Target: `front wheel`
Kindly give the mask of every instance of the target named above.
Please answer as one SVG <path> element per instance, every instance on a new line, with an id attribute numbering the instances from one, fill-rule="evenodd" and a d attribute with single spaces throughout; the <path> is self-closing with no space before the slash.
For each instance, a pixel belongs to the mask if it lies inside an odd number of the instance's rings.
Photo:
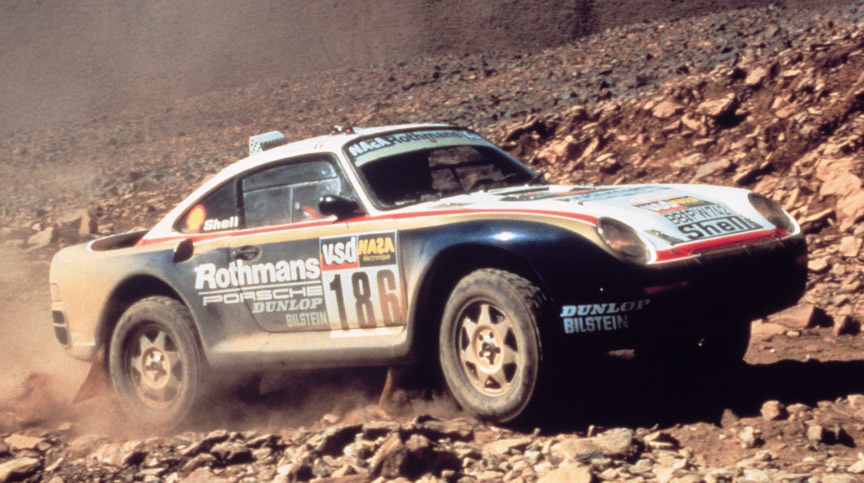
<path id="1" fill-rule="evenodd" d="M 537 392 L 542 350 L 538 326 L 542 319 L 545 299 L 539 288 L 521 276 L 501 270 L 483 269 L 471 273 L 460 281 L 453 290 L 445 307 L 439 334 L 441 368 L 451 393 L 465 410 L 480 418 L 498 422 L 512 421 L 524 413 Z"/>
<path id="2" fill-rule="evenodd" d="M 157 428 L 175 427 L 190 416 L 201 395 L 204 366 L 203 358 L 196 339 L 192 317 L 187 307 L 175 300 L 164 296 L 155 296 L 140 300 L 129 307 L 120 318 L 112 336 L 109 353 L 109 367 L 112 383 L 123 411 L 133 421 Z"/>

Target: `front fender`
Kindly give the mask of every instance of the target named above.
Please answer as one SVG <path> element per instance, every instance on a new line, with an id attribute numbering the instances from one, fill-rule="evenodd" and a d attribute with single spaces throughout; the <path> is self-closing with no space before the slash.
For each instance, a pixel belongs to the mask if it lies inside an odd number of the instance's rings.
<path id="1" fill-rule="evenodd" d="M 515 220 L 484 220 L 465 222 L 451 225 L 400 231 L 402 255 L 405 259 L 405 275 L 410 303 L 409 319 L 413 325 L 431 325 L 437 328 L 442 309 L 453 287 L 462 277 L 479 268 L 493 267 L 513 271 L 533 281 L 546 293 L 556 310 L 567 297 L 574 292 L 597 291 L 604 285 L 603 274 L 615 273 L 614 267 L 624 264 L 607 253 L 594 242 L 579 234 L 561 227 Z M 417 330 L 418 337 L 427 340 L 435 334 L 433 330 Z"/>

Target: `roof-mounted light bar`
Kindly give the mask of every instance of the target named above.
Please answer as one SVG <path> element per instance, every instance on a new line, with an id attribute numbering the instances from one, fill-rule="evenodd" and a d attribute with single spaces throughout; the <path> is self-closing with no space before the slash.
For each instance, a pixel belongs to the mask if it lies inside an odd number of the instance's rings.
<path id="1" fill-rule="evenodd" d="M 338 125 L 330 127 L 328 131 L 330 135 L 341 134 L 355 134 L 355 128 L 351 126 L 343 126 Z"/>
<path id="2" fill-rule="evenodd" d="M 272 131 L 267 133 L 257 135 L 249 137 L 249 154 L 252 155 L 256 153 L 262 152 L 287 143 L 287 139 L 284 134 L 278 131 Z"/>

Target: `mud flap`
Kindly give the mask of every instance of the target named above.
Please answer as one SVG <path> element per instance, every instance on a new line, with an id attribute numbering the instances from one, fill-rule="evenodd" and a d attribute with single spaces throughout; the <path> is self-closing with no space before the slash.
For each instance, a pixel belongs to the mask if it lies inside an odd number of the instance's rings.
<path id="1" fill-rule="evenodd" d="M 98 350 L 91 364 L 91 366 L 85 379 L 73 399 L 73 404 L 77 404 L 97 396 L 107 391 L 110 387 L 105 361 L 106 355 L 105 345 L 102 345 Z"/>

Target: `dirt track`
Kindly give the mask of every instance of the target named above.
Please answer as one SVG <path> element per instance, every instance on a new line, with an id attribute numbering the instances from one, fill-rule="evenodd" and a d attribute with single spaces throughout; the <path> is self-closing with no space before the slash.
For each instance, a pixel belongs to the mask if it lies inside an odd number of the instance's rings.
<path id="1" fill-rule="evenodd" d="M 864 301 L 861 295 L 861 179 L 864 175 L 864 4 L 835 8 L 824 13 L 771 7 L 705 13 L 707 2 L 652 2 L 653 9 L 637 9 L 635 2 L 616 2 L 599 12 L 588 2 L 540 2 L 516 22 L 510 9 L 454 2 L 393 3 L 386 13 L 354 10 L 354 3 L 345 3 L 326 42 L 314 23 L 273 36 L 212 35 L 216 32 L 278 31 L 287 3 L 266 15 L 254 15 L 252 3 L 236 2 L 229 9 L 203 11 L 188 3 L 142 12 L 142 5 L 11 1 L 0 6 L 20 23 L 3 25 L 4 63 L 21 69 L 0 71 L 0 84 L 8 88 L 0 141 L 1 337 L 16 343 L 2 351 L 0 477 L 8 462 L 28 463 L 30 479 L 185 478 L 197 471 L 235 479 L 297 479 L 339 471 L 419 478 L 426 469 L 437 477 L 536 479 L 572 460 L 602 480 L 739 479 L 851 481 L 864 472 L 857 446 L 864 438 L 864 370 L 864 338 L 858 333 Z M 539 434 L 501 430 L 462 419 L 445 396 L 429 400 L 414 392 L 401 394 L 389 415 L 373 407 L 381 372 L 356 374 L 347 397 L 333 398 L 346 384 L 337 374 L 329 384 L 306 386 L 313 395 L 299 402 L 291 389 L 225 404 L 198 432 L 152 439 L 129 433 L 104 400 L 72 408 L 68 403 L 87 366 L 66 358 L 49 332 L 47 261 L 59 246 L 150 224 L 206 177 L 244 154 L 246 136 L 278 127 L 294 138 L 316 134 L 329 124 L 376 124 L 443 120 L 476 128 L 557 181 L 603 183 L 669 181 L 739 185 L 772 195 L 804 223 L 811 250 L 811 275 L 801 314 L 756 323 L 746 366 L 734 372 L 711 374 L 647 367 L 627 352 L 587 367 L 565 368 L 573 378 L 550 407 Z M 632 430 L 617 453 L 609 449 L 605 428 Z M 294 66 L 330 68 L 332 59 L 349 59 L 358 65 L 321 72 L 296 72 Z M 294 13 L 300 18 L 329 18 L 328 3 Z M 446 432 L 414 418 L 426 412 L 442 417 Z M 760 410 L 776 408 L 774 400 L 789 408 L 772 419 Z M 300 44 L 310 48 L 277 52 L 272 45 Z M 687 18 L 641 22 L 662 14 Z"/>

